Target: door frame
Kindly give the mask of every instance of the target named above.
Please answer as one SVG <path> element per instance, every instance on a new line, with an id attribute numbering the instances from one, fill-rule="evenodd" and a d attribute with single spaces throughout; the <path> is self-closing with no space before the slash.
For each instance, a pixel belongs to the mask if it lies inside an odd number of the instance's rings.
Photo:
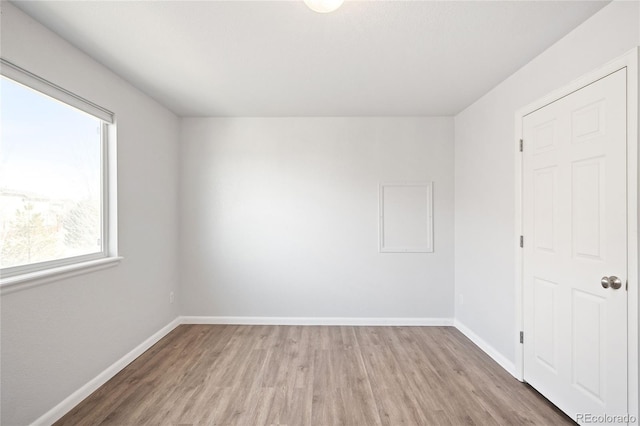
<path id="1" fill-rule="evenodd" d="M 627 214 L 628 220 L 627 233 L 628 283 L 627 322 L 627 361 L 628 365 L 627 374 L 628 414 L 636 417 L 637 424 L 639 404 L 639 365 L 638 313 L 639 299 L 638 282 L 639 274 L 638 241 L 639 237 L 638 198 L 640 185 L 638 178 L 639 151 L 638 124 L 640 118 L 638 104 L 638 90 L 639 46 L 618 58 L 528 105 L 515 112 L 515 142 L 514 146 L 515 170 L 515 236 L 514 241 L 515 263 L 515 296 L 516 326 L 514 338 L 515 346 L 515 378 L 524 382 L 524 345 L 520 343 L 520 333 L 523 329 L 524 322 L 523 317 L 523 259 L 524 253 L 520 246 L 519 238 L 523 233 L 523 159 L 519 148 L 522 135 L 522 123 L 525 116 L 606 76 L 623 68 L 627 68 Z"/>

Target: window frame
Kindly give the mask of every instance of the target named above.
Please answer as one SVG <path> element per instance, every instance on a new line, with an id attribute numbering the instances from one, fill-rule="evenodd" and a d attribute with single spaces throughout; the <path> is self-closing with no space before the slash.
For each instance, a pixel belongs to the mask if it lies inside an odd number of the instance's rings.
<path id="1" fill-rule="evenodd" d="M 90 270 L 101 269 L 112 264 L 117 264 L 122 258 L 118 257 L 116 232 L 117 228 L 116 216 L 115 167 L 115 115 L 110 111 L 24 69 L 0 57 L 0 75 L 19 84 L 61 103 L 101 120 L 100 164 L 101 170 L 100 179 L 101 215 L 101 248 L 98 252 L 3 268 L 0 268 L 0 288 L 4 294 L 7 287 L 37 279 L 42 281 L 50 276 L 57 276 L 82 273 L 82 269 Z"/>

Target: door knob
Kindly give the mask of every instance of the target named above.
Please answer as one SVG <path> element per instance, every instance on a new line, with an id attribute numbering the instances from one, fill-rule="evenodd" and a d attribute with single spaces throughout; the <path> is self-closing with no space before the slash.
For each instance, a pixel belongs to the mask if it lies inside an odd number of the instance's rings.
<path id="1" fill-rule="evenodd" d="M 616 290 L 621 288 L 622 283 L 620 279 L 619 278 L 615 276 L 610 276 L 609 279 L 611 288 L 616 289 Z"/>
<path id="2" fill-rule="evenodd" d="M 611 287 L 611 288 L 616 290 L 620 288 L 621 288 L 622 283 L 620 279 L 618 277 L 614 276 L 606 277 L 607 276 L 601 278 L 601 284 L 603 288 L 607 288 Z"/>

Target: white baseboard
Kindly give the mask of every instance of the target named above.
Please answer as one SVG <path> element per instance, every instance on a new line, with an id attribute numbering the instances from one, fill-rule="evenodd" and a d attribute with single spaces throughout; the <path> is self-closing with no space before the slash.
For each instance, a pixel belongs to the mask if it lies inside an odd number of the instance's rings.
<path id="1" fill-rule="evenodd" d="M 170 332 L 181 323 L 180 316 L 165 326 L 106 369 L 39 418 L 32 423 L 32 425 L 50 425 L 60 419 L 78 404 L 105 383 L 113 377 L 138 357 Z"/>
<path id="2" fill-rule="evenodd" d="M 184 316 L 180 318 L 182 324 L 225 324 L 248 325 L 318 325 L 351 326 L 453 326 L 453 318 L 365 318 L 343 317 L 256 317 L 234 316 Z"/>
<path id="3" fill-rule="evenodd" d="M 515 364 L 506 358 L 492 346 L 476 334 L 468 327 L 456 319 L 454 322 L 454 327 L 455 327 L 495 361 L 510 374 L 516 378 L 517 378 Z"/>

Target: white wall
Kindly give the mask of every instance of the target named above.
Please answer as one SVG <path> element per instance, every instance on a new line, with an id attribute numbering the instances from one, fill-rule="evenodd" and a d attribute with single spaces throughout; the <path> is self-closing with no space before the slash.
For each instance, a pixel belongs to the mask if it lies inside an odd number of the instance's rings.
<path id="1" fill-rule="evenodd" d="M 1 50 L 4 58 L 115 112 L 118 132 L 118 166 L 119 244 L 123 262 L 117 267 L 3 295 L 1 301 L 1 397 L 3 425 L 25 425 L 39 417 L 172 320 L 178 315 L 177 304 L 169 305 L 168 294 L 177 287 L 177 161 L 178 119 L 170 112 L 3 0 L 1 27 Z"/>
<path id="2" fill-rule="evenodd" d="M 639 2 L 613 2 L 480 99 L 455 117 L 455 228 L 456 318 L 511 362 L 515 361 L 515 294 L 514 287 L 516 235 L 514 229 L 514 156 L 516 145 L 514 134 L 514 114 L 518 109 L 613 59 L 640 44 Z"/>
<path id="3" fill-rule="evenodd" d="M 180 186 L 182 227 L 181 289 L 184 315 L 217 316 L 410 318 L 453 318 L 453 118 L 189 118 L 182 121 L 181 145 L 182 181 Z M 378 254 L 378 183 L 387 181 L 434 181 L 435 253 Z"/>
<path id="4" fill-rule="evenodd" d="M 614 2 L 464 111 L 455 118 L 455 215 L 454 210 L 454 124 L 452 118 L 295 118 L 183 119 L 181 193 L 178 201 L 178 120 L 174 115 L 7 3 L 2 1 L 1 49 L 5 58 L 116 112 L 118 118 L 119 224 L 120 252 L 126 259 L 117 267 L 1 296 L 1 424 L 20 425 L 33 421 L 178 315 L 167 294 L 177 287 L 177 246 L 181 252 L 181 313 L 186 315 L 231 316 L 415 318 L 452 318 L 454 309 L 454 215 L 456 228 L 455 243 L 456 318 L 509 359 L 514 360 L 514 274 L 513 123 L 515 110 L 639 44 L 638 2 Z M 378 183 L 386 181 L 434 181 L 435 254 L 378 254 Z M 183 231 L 178 245 L 178 207 Z"/>

